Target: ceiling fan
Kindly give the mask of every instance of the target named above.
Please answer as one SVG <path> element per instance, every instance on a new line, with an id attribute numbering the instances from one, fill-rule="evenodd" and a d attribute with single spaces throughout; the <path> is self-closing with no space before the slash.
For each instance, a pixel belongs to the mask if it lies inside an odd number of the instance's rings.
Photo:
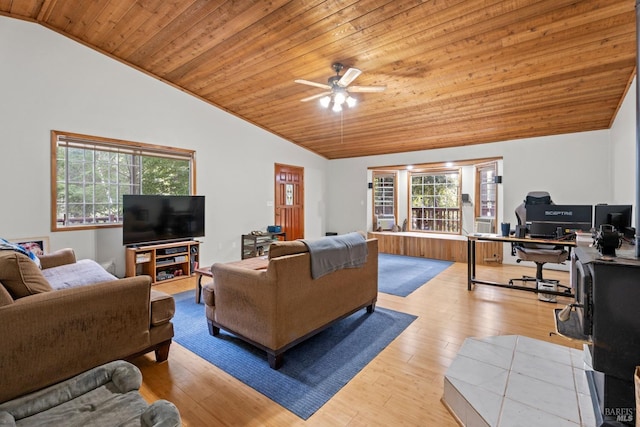
<path id="1" fill-rule="evenodd" d="M 336 112 L 342 111 L 342 107 L 345 103 L 349 107 L 353 107 L 356 103 L 356 99 L 350 96 L 350 92 L 354 93 L 373 92 L 381 92 L 385 90 L 387 86 L 348 86 L 363 72 L 356 68 L 348 68 L 341 77 L 340 72 L 344 69 L 344 65 L 340 63 L 333 63 L 332 68 L 337 75 L 329 77 L 327 84 L 300 79 L 295 80 L 296 83 L 304 84 L 328 90 L 327 91 L 301 99 L 301 102 L 305 102 L 320 98 L 321 105 L 326 108 L 333 105 L 332 110 Z"/>

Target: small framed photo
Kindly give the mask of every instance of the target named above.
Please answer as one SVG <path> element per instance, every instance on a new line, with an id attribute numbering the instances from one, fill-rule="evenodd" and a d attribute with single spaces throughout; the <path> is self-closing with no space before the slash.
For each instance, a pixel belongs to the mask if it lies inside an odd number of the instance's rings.
<path id="1" fill-rule="evenodd" d="M 49 242 L 48 237 L 36 237 L 32 238 L 8 239 L 13 243 L 15 243 L 38 256 L 44 255 L 44 254 L 49 252 Z"/>

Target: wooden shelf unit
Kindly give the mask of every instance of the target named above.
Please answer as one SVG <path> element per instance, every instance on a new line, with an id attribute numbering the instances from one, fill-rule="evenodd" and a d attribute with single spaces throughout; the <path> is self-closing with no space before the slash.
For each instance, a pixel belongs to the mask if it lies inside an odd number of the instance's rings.
<path id="1" fill-rule="evenodd" d="M 130 247 L 126 249 L 126 260 L 125 273 L 126 277 L 132 277 L 142 275 L 147 275 L 151 276 L 153 284 L 182 278 L 186 276 L 194 275 L 199 263 L 199 242 L 195 241 L 184 241 L 162 244 L 155 244 L 136 247 Z"/>
<path id="2" fill-rule="evenodd" d="M 241 259 L 243 260 L 249 258 L 267 255 L 271 242 L 279 240 L 286 240 L 286 233 L 284 232 L 272 233 L 268 232 L 263 234 L 257 235 L 248 234 L 241 237 Z"/>

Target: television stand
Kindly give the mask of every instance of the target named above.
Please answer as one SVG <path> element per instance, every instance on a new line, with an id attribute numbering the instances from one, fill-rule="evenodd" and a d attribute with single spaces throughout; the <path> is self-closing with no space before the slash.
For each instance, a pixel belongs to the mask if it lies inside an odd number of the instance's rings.
<path id="1" fill-rule="evenodd" d="M 167 243 L 152 244 L 126 248 L 126 254 L 125 277 L 132 277 L 142 275 L 149 275 L 152 279 L 152 284 L 174 280 L 189 276 L 194 275 L 199 263 L 199 242 L 191 240 Z"/>

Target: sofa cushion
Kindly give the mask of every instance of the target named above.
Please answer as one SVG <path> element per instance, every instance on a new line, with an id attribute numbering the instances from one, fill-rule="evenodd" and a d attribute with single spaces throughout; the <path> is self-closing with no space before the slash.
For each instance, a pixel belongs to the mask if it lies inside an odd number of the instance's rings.
<path id="1" fill-rule="evenodd" d="M 66 264 L 72 264 L 76 262 L 75 254 L 73 249 L 69 248 L 64 248 L 51 253 L 44 254 L 39 257 L 41 263 L 41 267 L 44 271 L 44 269 L 50 268 Z"/>
<path id="2" fill-rule="evenodd" d="M 0 283 L 0 307 L 7 305 L 12 304 L 14 300 L 5 287 Z M 2 425 L 1 422 L 0 425 Z"/>
<path id="3" fill-rule="evenodd" d="M 14 299 L 20 298 L 34 294 L 51 291 L 51 287 L 36 264 L 27 256 L 19 252 L 8 250 L 2 250 L 0 253 L 0 281 L 9 292 Z"/>
<path id="4" fill-rule="evenodd" d="M 203 286 L 202 290 L 203 294 L 202 295 L 206 306 L 210 306 L 215 307 L 215 294 L 214 283 L 208 283 L 204 285 Z"/>
<path id="5" fill-rule="evenodd" d="M 269 248 L 268 259 L 289 255 L 308 252 L 308 248 L 302 240 L 294 240 L 292 241 L 275 241 L 271 244 Z M 359 231 L 357 232 L 360 234 L 366 239 L 367 237 L 366 233 Z"/>
<path id="6" fill-rule="evenodd" d="M 173 427 L 182 425 L 180 416 L 176 406 L 165 400 L 157 401 L 150 405 L 145 401 L 139 391 L 142 381 L 141 371 L 134 365 L 120 359 L 89 370 L 74 377 L 40 390 L 0 404 L 0 425 L 14 426 L 19 425 L 46 426 L 50 425 L 105 426 L 156 426 Z"/>
<path id="7" fill-rule="evenodd" d="M 117 280 L 115 276 L 106 271 L 102 266 L 95 261 L 90 259 L 83 259 L 73 263 L 60 265 L 42 270 L 43 275 L 53 289 L 57 290 L 76 287 Z"/>
<path id="8" fill-rule="evenodd" d="M 175 313 L 175 301 L 172 296 L 163 292 L 157 290 L 151 289 L 151 293 L 150 297 L 151 303 L 151 325 L 154 326 L 160 325 L 171 321 Z"/>
<path id="9" fill-rule="evenodd" d="M 275 242 L 270 245 L 268 257 L 270 259 L 282 256 L 295 254 L 308 252 L 308 248 L 303 242 L 299 240 L 293 241 L 281 241 Z"/>

